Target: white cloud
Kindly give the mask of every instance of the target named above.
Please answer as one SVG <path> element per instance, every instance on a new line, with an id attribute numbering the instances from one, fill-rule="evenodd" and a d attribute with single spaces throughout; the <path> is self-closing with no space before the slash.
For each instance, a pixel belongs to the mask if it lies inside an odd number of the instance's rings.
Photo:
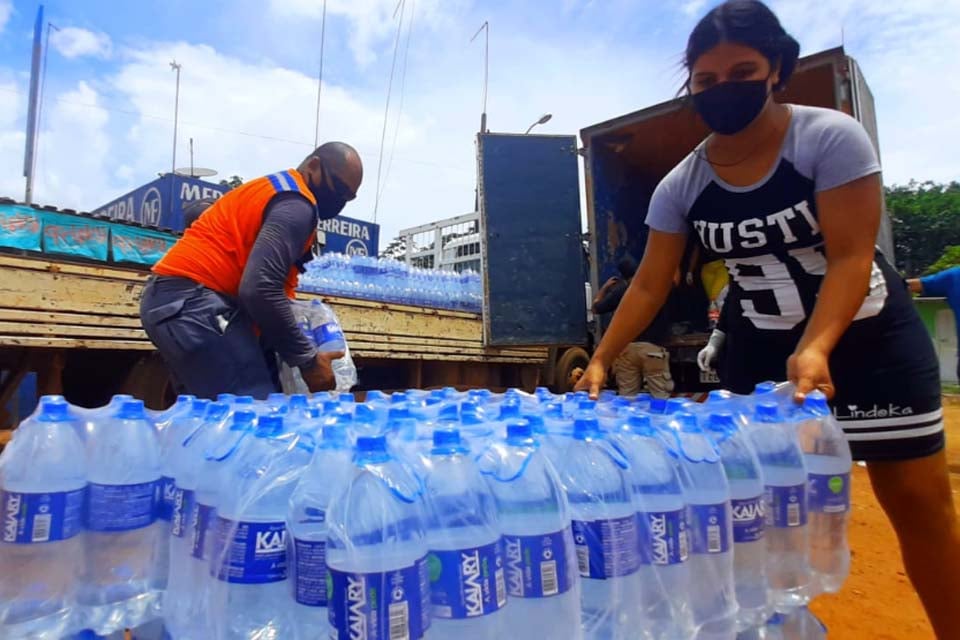
<path id="1" fill-rule="evenodd" d="M 681 11 L 688 16 L 700 16 L 704 11 L 708 0 L 685 0 L 681 5 Z"/>
<path id="2" fill-rule="evenodd" d="M 110 37 L 103 33 L 99 33 L 76 27 L 65 27 L 58 30 L 53 30 L 50 37 L 50 43 L 53 48 L 66 58 L 76 58 L 90 56 L 101 58 L 110 58 L 112 51 L 112 43 Z"/>
<path id="3" fill-rule="evenodd" d="M 0 0 L 0 33 L 2 33 L 13 12 L 12 0 Z"/>

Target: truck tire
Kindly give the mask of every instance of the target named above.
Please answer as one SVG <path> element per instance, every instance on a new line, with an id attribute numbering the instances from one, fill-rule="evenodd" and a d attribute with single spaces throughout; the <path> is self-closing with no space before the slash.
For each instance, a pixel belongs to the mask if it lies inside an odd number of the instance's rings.
<path id="1" fill-rule="evenodd" d="M 553 382 L 553 393 L 566 393 L 572 391 L 589 362 L 590 356 L 585 350 L 579 347 L 572 347 L 567 349 L 560 355 L 555 368 L 555 376 Z"/>

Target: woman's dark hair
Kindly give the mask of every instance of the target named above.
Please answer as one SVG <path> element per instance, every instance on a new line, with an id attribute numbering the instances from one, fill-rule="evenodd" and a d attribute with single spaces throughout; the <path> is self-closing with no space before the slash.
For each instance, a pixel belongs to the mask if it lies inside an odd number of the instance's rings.
<path id="1" fill-rule="evenodd" d="M 760 0 L 728 0 L 710 11 L 695 27 L 689 36 L 685 57 L 685 65 L 689 72 L 700 55 L 722 42 L 731 42 L 741 44 L 757 50 L 767 58 L 772 68 L 780 63 L 779 82 L 772 88 L 776 91 L 782 89 L 790 78 L 795 68 L 800 48 L 799 43 L 785 31 L 776 15 Z"/>

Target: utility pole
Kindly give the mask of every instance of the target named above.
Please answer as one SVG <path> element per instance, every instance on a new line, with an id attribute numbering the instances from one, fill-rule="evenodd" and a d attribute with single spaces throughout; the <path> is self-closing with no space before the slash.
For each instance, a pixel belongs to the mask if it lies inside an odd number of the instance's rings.
<path id="1" fill-rule="evenodd" d="M 320 48 L 320 61 L 318 79 L 315 129 L 314 150 L 319 146 L 320 109 L 320 105 L 322 86 L 324 59 L 326 14 L 327 6 L 327 0 L 323 0 Z"/>
<path id="2" fill-rule="evenodd" d="M 487 133 L 487 106 L 489 67 L 489 22 L 485 21 L 471 39 L 470 42 L 473 42 L 482 30 L 485 34 L 484 66 L 483 103 L 480 127 L 480 133 Z"/>
<path id="3" fill-rule="evenodd" d="M 171 174 L 175 174 L 176 166 L 176 151 L 177 145 L 178 123 L 179 97 L 180 81 L 180 77 L 182 65 L 173 60 L 169 63 L 172 71 L 173 69 L 176 73 L 175 105 L 174 114 L 173 145 L 172 155 Z"/>
<path id="4" fill-rule="evenodd" d="M 38 99 L 40 79 L 40 71 L 42 48 L 41 44 L 44 7 L 40 5 L 37 13 L 34 32 L 29 94 L 27 125 L 23 174 L 26 179 L 25 194 L 24 200 L 27 205 L 32 205 L 34 173 L 38 117 Z"/>

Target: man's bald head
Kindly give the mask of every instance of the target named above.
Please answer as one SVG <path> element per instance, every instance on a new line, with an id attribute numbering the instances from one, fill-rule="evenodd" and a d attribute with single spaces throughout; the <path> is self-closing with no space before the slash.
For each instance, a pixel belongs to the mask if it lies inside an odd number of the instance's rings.
<path id="1" fill-rule="evenodd" d="M 345 143 L 333 141 L 323 144 L 306 157 L 298 169 L 302 173 L 310 173 L 318 183 L 322 176 L 317 172 L 325 172 L 330 174 L 327 179 L 333 179 L 340 182 L 349 189 L 350 195 L 355 196 L 362 182 L 363 176 L 363 166 L 358 152 L 351 146 Z"/>

